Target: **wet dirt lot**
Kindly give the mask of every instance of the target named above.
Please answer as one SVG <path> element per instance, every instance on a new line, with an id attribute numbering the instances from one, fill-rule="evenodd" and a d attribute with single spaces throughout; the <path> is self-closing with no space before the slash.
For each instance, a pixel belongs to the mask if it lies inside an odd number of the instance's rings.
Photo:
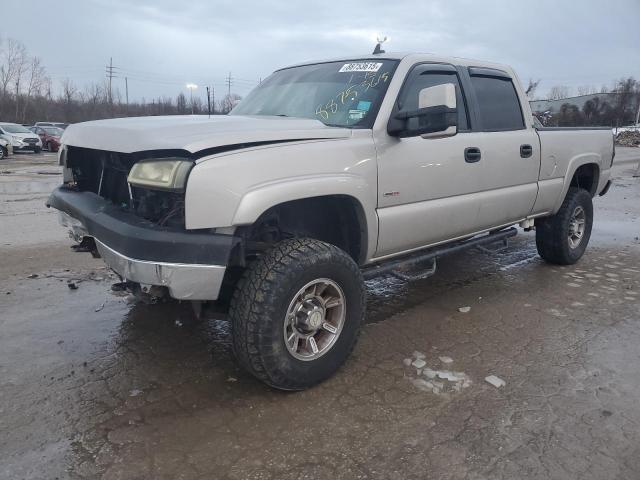
<path id="1" fill-rule="evenodd" d="M 115 279 L 98 259 L 68 250 L 70 243 L 53 214 L 42 207 L 47 192 L 59 182 L 54 156 L 16 155 L 0 166 L 0 478 L 211 479 L 367 478 L 386 479 L 628 479 L 640 477 L 640 259 L 640 178 L 633 178 L 640 149 L 618 149 L 615 184 L 608 195 L 597 199 L 593 242 L 582 260 L 572 268 L 545 265 L 536 255 L 533 234 L 519 234 L 505 252 L 469 251 L 441 259 L 437 276 L 409 283 L 389 276 L 368 282 L 369 320 L 353 356 L 332 380 L 306 392 L 286 394 L 272 390 L 240 371 L 234 363 L 224 319 L 195 320 L 187 304 L 141 305 L 108 292 Z M 457 372 L 465 381 L 428 378 L 428 370 Z M 483 380 L 492 373 L 507 383 L 498 389 Z M 422 372 L 404 362 L 423 358 Z M 68 289 L 68 281 L 76 282 L 77 290 Z"/>

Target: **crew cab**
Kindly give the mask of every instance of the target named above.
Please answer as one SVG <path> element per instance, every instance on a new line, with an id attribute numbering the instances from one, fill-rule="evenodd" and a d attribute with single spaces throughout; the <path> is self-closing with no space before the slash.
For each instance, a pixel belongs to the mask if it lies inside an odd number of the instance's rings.
<path id="1" fill-rule="evenodd" d="M 506 65 L 424 54 L 380 54 L 307 63 L 277 70 L 226 116 L 147 117 L 96 121 L 68 126 L 63 136 L 59 156 L 65 183 L 53 192 L 47 203 L 60 211 L 61 220 L 84 250 L 101 256 L 131 290 L 155 299 L 165 294 L 179 300 L 216 303 L 228 310 L 235 353 L 240 363 L 257 378 L 278 389 L 295 390 L 311 387 L 332 375 L 353 350 L 365 313 L 365 277 L 393 271 L 404 262 L 416 263 L 463 247 L 511 235 L 513 224 L 535 230 L 539 254 L 550 263 L 572 264 L 582 256 L 589 240 L 593 218 L 592 198 L 607 191 L 615 147 L 610 129 L 536 129 L 525 93 L 514 71 Z"/>

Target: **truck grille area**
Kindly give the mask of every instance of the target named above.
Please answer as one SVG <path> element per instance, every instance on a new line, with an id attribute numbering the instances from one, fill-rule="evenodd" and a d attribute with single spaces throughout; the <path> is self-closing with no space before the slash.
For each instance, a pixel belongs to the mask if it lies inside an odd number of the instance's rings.
<path id="1" fill-rule="evenodd" d="M 184 229 L 184 193 L 170 192 L 137 187 L 130 187 L 127 181 L 129 172 L 133 165 L 143 157 L 138 154 L 127 154 L 71 146 L 67 147 L 66 166 L 71 169 L 77 190 L 93 192 L 124 210 L 162 226 Z M 153 155 L 145 154 L 143 158 L 149 158 Z"/>

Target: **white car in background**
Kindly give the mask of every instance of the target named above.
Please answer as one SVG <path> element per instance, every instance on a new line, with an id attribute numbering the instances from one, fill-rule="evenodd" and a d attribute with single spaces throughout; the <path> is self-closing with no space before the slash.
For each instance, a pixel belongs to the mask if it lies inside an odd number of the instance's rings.
<path id="1" fill-rule="evenodd" d="M 39 137 L 25 127 L 21 125 L 13 123 L 0 123 L 0 137 L 8 142 L 12 145 L 14 151 L 25 150 L 30 150 L 39 153 L 42 148 L 42 143 Z"/>
<path id="2" fill-rule="evenodd" d="M 12 145 L 8 141 L 1 138 L 0 139 L 0 160 L 8 156 L 13 153 L 13 149 Z"/>

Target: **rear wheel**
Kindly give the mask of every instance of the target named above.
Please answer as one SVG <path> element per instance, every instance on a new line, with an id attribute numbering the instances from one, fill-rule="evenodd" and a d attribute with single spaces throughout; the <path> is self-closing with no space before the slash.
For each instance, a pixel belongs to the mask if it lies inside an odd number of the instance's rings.
<path id="1" fill-rule="evenodd" d="M 593 218 L 593 208 L 591 195 L 585 190 L 571 186 L 559 211 L 554 216 L 536 220 L 536 243 L 538 252 L 543 259 L 550 263 L 565 265 L 569 265 L 578 261 L 584 253 L 588 244 L 591 234 Z"/>
<path id="2" fill-rule="evenodd" d="M 278 243 L 246 270 L 232 297 L 229 313 L 232 329 L 234 350 L 240 363 L 257 378 L 273 387 L 285 390 L 301 390 L 319 383 L 331 376 L 346 361 L 356 342 L 365 311 L 365 289 L 359 267 L 347 253 L 332 245 L 313 239 L 289 239 Z"/>

